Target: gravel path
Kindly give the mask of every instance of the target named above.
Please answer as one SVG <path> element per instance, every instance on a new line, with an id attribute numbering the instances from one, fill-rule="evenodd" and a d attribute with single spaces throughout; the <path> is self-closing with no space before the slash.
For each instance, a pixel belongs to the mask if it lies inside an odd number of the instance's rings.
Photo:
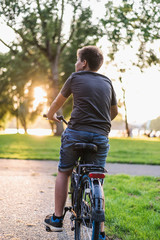
<path id="1" fill-rule="evenodd" d="M 64 223 L 64 231 L 61 233 L 47 233 L 43 224 L 43 220 L 47 214 L 52 213 L 54 204 L 53 199 L 54 193 L 55 177 L 52 175 L 57 172 L 57 162 L 51 161 L 43 161 L 9 160 L 1 159 L 0 162 L 0 240 L 6 239 L 7 240 L 46 240 L 50 239 L 57 240 L 73 240 L 73 233 L 70 229 L 70 219 L 69 221 L 70 214 L 67 212 Z M 107 167 L 109 171 L 109 174 L 124 173 L 133 175 L 137 175 L 160 176 L 160 166 L 135 165 L 119 164 L 108 164 Z M 70 205 L 69 198 L 66 205 Z"/>
<path id="2" fill-rule="evenodd" d="M 46 240 L 50 239 L 57 240 L 73 240 L 73 233 L 70 229 L 69 213 L 66 215 L 64 223 L 64 231 L 61 233 L 47 233 L 43 224 L 43 220 L 48 214 L 53 212 L 53 202 L 55 179 L 52 174 L 57 172 L 57 163 L 50 162 L 15 160 L 0 160 L 0 239 L 11 240 Z M 68 204 L 69 206 L 69 199 Z"/>

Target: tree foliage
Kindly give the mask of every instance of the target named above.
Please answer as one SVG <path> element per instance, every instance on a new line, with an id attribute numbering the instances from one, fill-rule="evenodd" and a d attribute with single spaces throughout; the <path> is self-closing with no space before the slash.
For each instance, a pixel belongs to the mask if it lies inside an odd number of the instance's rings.
<path id="1" fill-rule="evenodd" d="M 24 128 L 26 133 L 27 129 L 27 125 L 29 121 L 35 120 L 35 116 L 41 112 L 42 108 L 39 104 L 36 109 L 33 110 L 33 102 L 34 98 L 33 93 L 33 89 L 37 81 L 32 81 L 36 74 L 36 80 L 40 80 L 40 76 L 37 75 L 36 68 L 31 61 L 28 61 L 27 57 L 21 52 L 14 56 L 11 51 L 5 55 L 3 55 L 3 61 L 0 63 L 3 63 L 3 67 L 1 67 L 1 75 L 0 73 L 1 87 L 0 91 L 1 93 L 1 115 L 3 111 L 1 118 L 9 112 L 13 116 L 17 116 L 17 121 L 20 120 L 21 124 Z M 30 86 L 26 87 L 29 82 Z M 31 77 L 32 74 L 32 79 Z"/>
<path id="2" fill-rule="evenodd" d="M 132 47 L 135 41 L 139 45 L 137 53 L 137 62 L 133 64 L 135 64 L 142 69 L 151 65 L 154 64 L 160 63 L 160 61 L 154 48 L 154 44 L 160 37 L 160 0 L 142 0 L 138 1 L 132 0 L 121 0 L 118 5 L 111 1 L 110 1 L 105 5 L 106 9 L 106 14 L 105 18 L 101 20 L 106 30 L 106 34 L 108 38 L 112 43 L 110 54 L 110 56 L 113 60 L 114 56 L 114 53 L 119 50 L 120 45 L 124 45 L 128 44 Z"/>
<path id="3" fill-rule="evenodd" d="M 10 80 L 9 75 L 8 77 L 6 70 L 7 72 L 7 67 L 9 63 L 9 59 L 8 55 L 0 55 L 0 128 L 4 129 L 5 127 L 6 122 L 8 119 L 8 112 L 10 111 L 12 103 L 11 92 L 11 87 Z"/>

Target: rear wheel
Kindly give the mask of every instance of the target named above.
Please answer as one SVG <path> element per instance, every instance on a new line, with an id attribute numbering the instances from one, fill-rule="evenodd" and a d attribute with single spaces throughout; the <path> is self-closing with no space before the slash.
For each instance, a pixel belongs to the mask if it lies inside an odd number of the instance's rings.
<path id="1" fill-rule="evenodd" d="M 75 226 L 75 239 L 78 240 L 97 240 L 99 239 L 100 227 L 100 222 L 97 222 L 92 220 L 93 204 L 93 198 L 90 183 L 90 181 L 87 176 L 83 179 L 81 193 L 81 206 L 79 206 L 80 210 L 79 221 L 76 221 Z"/>

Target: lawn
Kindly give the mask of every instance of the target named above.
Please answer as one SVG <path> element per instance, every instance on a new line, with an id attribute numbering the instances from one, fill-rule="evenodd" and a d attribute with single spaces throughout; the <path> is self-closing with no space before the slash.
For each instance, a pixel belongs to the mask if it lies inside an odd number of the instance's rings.
<path id="1" fill-rule="evenodd" d="M 46 136 L 40 137 L 28 135 L 16 134 L 9 134 L 7 135 L 0 135 L 0 158 L 24 159 L 47 160 L 58 160 L 59 158 L 60 138 L 61 137 Z"/>
<path id="2" fill-rule="evenodd" d="M 59 160 L 60 137 L 47 136 L 41 137 L 33 136 L 29 135 L 13 134 L 9 134 L 7 135 L 0 135 L 0 158 L 28 159 L 51 160 Z M 128 163 L 155 164 L 160 165 L 160 139 L 143 139 L 121 138 L 123 139 L 117 138 L 110 138 L 110 150 L 109 155 L 106 162 Z"/>
<path id="3" fill-rule="evenodd" d="M 126 175 L 108 175 L 105 180 L 104 187 L 105 199 L 105 218 L 106 216 L 105 229 L 106 233 L 110 240 L 114 239 L 131 240 L 156 240 L 160 239 L 160 178 L 148 177 L 133 177 Z"/>
<path id="4" fill-rule="evenodd" d="M 108 162 L 130 163 L 147 164 L 153 164 L 160 165 L 160 139 L 156 138 L 154 139 L 149 138 L 143 139 L 125 138 L 121 139 L 111 138 L 110 141 L 110 149 L 108 157 Z"/>

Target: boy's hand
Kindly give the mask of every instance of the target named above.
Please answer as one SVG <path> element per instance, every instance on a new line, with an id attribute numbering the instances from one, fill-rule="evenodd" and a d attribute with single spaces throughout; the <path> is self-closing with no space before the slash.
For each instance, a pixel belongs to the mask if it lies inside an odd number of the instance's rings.
<path id="1" fill-rule="evenodd" d="M 53 119 L 51 120 L 53 120 L 60 123 L 61 122 L 58 118 L 57 120 L 57 116 L 56 112 L 53 116 Z"/>
<path id="2" fill-rule="evenodd" d="M 47 118 L 49 119 L 47 120 L 58 122 L 62 122 L 58 119 L 57 118 L 57 114 L 56 113 L 52 115 L 47 113 L 45 116 Z"/>

